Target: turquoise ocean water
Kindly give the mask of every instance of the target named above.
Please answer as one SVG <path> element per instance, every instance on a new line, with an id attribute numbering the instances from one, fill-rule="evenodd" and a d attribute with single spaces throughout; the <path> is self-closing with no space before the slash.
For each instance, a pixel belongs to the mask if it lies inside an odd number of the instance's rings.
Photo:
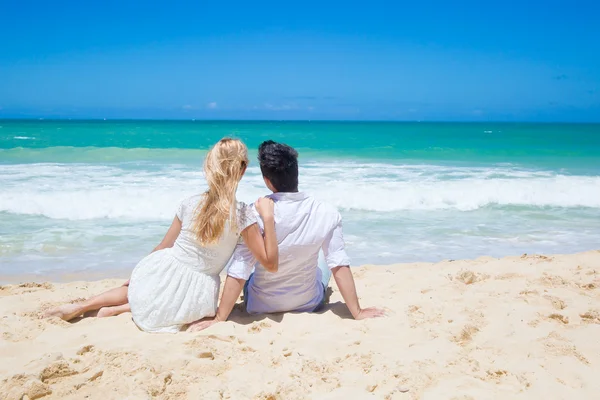
<path id="1" fill-rule="evenodd" d="M 251 165 L 238 191 L 238 199 L 249 202 L 266 193 L 255 158 L 257 145 L 266 138 L 284 142 L 299 149 L 301 168 L 301 189 L 337 206 L 343 216 L 347 249 L 356 264 L 372 264 L 513 255 L 536 252 L 549 253 L 572 252 L 600 248 L 600 125 L 572 124 L 289 122 L 133 121 L 38 121 L 0 120 L 0 275 L 40 274 L 48 275 L 72 272 L 92 272 L 107 276 L 126 273 L 159 242 L 169 224 L 180 200 L 205 188 L 201 172 L 202 159 L 208 147 L 224 135 L 244 139 L 251 151 Z"/>

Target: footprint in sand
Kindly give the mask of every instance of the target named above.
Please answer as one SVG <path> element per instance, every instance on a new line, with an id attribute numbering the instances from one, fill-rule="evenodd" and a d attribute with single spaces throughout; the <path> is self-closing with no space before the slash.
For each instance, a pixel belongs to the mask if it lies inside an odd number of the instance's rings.
<path id="1" fill-rule="evenodd" d="M 62 379 L 80 375 L 80 371 L 73 369 L 67 361 L 63 359 L 59 359 L 50 363 L 37 375 L 32 375 L 18 374 L 11 377 L 0 382 L 0 393 L 2 393 L 2 399 L 8 400 L 37 399 L 53 394 L 53 389 L 52 385 L 59 383 Z M 77 390 L 88 383 L 96 380 L 103 375 L 103 370 L 97 369 L 85 375 L 80 376 L 84 379 L 72 387 Z"/>
<path id="2" fill-rule="evenodd" d="M 542 277 L 537 280 L 538 283 L 544 286 L 549 287 L 562 287 L 569 286 L 570 282 L 564 278 L 560 276 L 556 275 L 552 275 L 544 272 L 542 275 Z"/>
<path id="3" fill-rule="evenodd" d="M 367 385 L 366 390 L 368 392 L 373 393 L 378 386 L 378 384 L 373 384 L 371 385 Z"/>
<path id="4" fill-rule="evenodd" d="M 95 370 L 90 373 L 84 380 L 83 382 L 80 382 L 74 385 L 74 388 L 77 390 L 90 383 L 95 381 L 99 378 L 103 376 L 104 372 L 102 369 L 98 369 L 100 370 Z"/>
<path id="5" fill-rule="evenodd" d="M 197 356 L 197 358 L 203 359 L 207 359 L 214 360 L 215 357 L 213 352 L 209 351 L 204 351 L 206 352 L 200 352 Z"/>
<path id="6" fill-rule="evenodd" d="M 562 310 L 566 308 L 567 306 L 566 304 L 563 300 L 559 298 L 554 296 L 547 295 L 543 297 L 550 301 L 553 307 L 558 310 Z"/>
<path id="7" fill-rule="evenodd" d="M 48 384 L 41 382 L 38 378 L 33 375 L 17 374 L 0 382 L 0 393 L 2 394 L 2 398 L 8 400 L 20 400 L 26 398 L 26 396 L 30 399 L 37 399 L 52 394 L 52 390 Z"/>
<path id="8" fill-rule="evenodd" d="M 566 325 L 569 323 L 569 318 L 558 313 L 552 313 L 554 314 L 550 314 L 547 318 L 553 320 L 554 320 Z"/>
<path id="9" fill-rule="evenodd" d="M 497 370 L 490 370 L 486 371 L 486 380 L 490 380 L 494 381 L 498 383 L 500 382 L 501 378 L 505 377 L 509 375 L 509 372 L 505 370 L 499 369 Z"/>
<path id="10" fill-rule="evenodd" d="M 539 292 L 536 290 L 531 290 L 527 289 L 520 292 L 519 295 L 525 296 L 532 295 L 539 295 Z"/>
<path id="11" fill-rule="evenodd" d="M 486 274 L 476 273 L 472 271 L 467 270 L 463 270 L 458 273 L 455 277 L 455 279 L 465 284 L 466 285 L 474 284 L 474 283 L 483 281 L 489 278 L 489 275 Z"/>
<path id="12" fill-rule="evenodd" d="M 582 320 L 582 322 L 587 323 L 600 324 L 600 312 L 597 310 L 589 310 L 589 311 L 583 314 L 579 314 Z"/>
<path id="13" fill-rule="evenodd" d="M 66 360 L 59 360 L 52 363 L 41 371 L 40 377 L 41 381 L 45 383 L 52 383 L 61 378 L 79 374 L 79 372 L 71 368 L 69 364 Z"/>
<path id="14" fill-rule="evenodd" d="M 514 377 L 522 386 L 524 390 L 531 386 L 530 382 L 524 374 L 514 374 L 506 370 L 500 369 L 495 370 L 486 370 L 486 376 L 482 379 L 492 381 L 498 384 L 504 379 L 510 376 Z"/>
<path id="15" fill-rule="evenodd" d="M 466 324 L 459 333 L 451 338 L 452 341 L 462 346 L 466 346 L 468 344 L 472 341 L 474 336 L 479 332 L 479 328 L 476 325 Z"/>
<path id="16" fill-rule="evenodd" d="M 236 337 L 232 335 L 227 336 L 223 336 L 211 334 L 212 335 L 207 336 L 208 339 L 225 342 L 230 343 L 236 340 Z"/>
<path id="17" fill-rule="evenodd" d="M 594 282 L 590 282 L 590 283 L 578 285 L 581 289 L 588 290 L 593 290 L 597 288 L 598 287 Z"/>
<path id="18" fill-rule="evenodd" d="M 93 352 L 95 348 L 94 347 L 93 345 L 87 345 L 81 348 L 77 351 L 77 355 L 82 355 L 91 352 Z"/>
<path id="19" fill-rule="evenodd" d="M 40 283 L 30 282 L 17 285 L 12 285 L 0 286 L 0 291 L 3 296 L 11 295 L 24 294 L 38 291 L 43 290 L 51 290 L 55 287 L 50 283 Z"/>
<path id="20" fill-rule="evenodd" d="M 149 395 L 153 397 L 157 397 L 163 395 L 169 386 L 172 382 L 172 373 L 166 372 L 155 377 L 147 390 Z"/>
<path id="21" fill-rule="evenodd" d="M 47 282 L 42 283 L 28 282 L 30 283 L 26 283 L 20 284 L 17 286 L 20 288 L 35 288 L 52 289 L 54 288 L 52 284 Z"/>
<path id="22" fill-rule="evenodd" d="M 262 329 L 271 328 L 271 324 L 265 321 L 264 321 L 259 324 L 254 324 L 248 329 L 248 333 L 254 334 L 262 331 Z"/>
<path id="23" fill-rule="evenodd" d="M 568 339 L 563 337 L 558 333 L 553 331 L 546 337 L 542 338 L 539 340 L 543 345 L 545 349 L 546 353 L 557 356 L 569 356 L 574 357 L 584 364 L 589 365 L 590 363 L 588 359 L 582 354 L 577 350 L 576 346 L 571 343 Z"/>
<path id="24" fill-rule="evenodd" d="M 248 333 L 254 334 L 258 333 L 262 331 L 262 328 L 258 325 L 253 325 L 249 328 L 248 329 Z"/>
<path id="25" fill-rule="evenodd" d="M 186 347 L 187 347 L 194 351 L 198 351 L 196 357 L 200 359 L 205 359 L 214 360 L 215 358 L 216 349 L 214 341 L 220 339 L 216 339 L 216 336 L 212 335 L 208 337 L 202 337 L 196 338 L 185 343 Z"/>

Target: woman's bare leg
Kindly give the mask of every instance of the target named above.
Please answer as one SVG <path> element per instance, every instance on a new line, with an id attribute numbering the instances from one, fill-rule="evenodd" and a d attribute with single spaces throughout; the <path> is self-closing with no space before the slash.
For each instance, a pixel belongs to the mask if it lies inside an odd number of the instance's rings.
<path id="1" fill-rule="evenodd" d="M 104 307 L 100 308 L 97 314 L 97 317 L 100 318 L 120 315 L 120 314 L 124 313 L 129 312 L 131 311 L 130 306 L 128 303 L 127 304 L 115 306 Z"/>
<path id="2" fill-rule="evenodd" d="M 79 316 L 87 312 L 101 309 L 102 307 L 121 306 L 128 304 L 128 299 L 127 295 L 128 291 L 128 286 L 122 286 L 107 291 L 84 301 L 72 304 L 66 304 L 50 310 L 46 314 L 46 316 L 55 316 L 67 321 Z"/>

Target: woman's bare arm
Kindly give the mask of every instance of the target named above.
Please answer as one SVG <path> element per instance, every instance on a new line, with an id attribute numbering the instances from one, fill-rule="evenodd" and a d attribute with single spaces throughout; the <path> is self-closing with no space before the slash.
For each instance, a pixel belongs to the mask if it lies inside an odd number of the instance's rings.
<path id="1" fill-rule="evenodd" d="M 182 224 L 178 217 L 175 216 L 170 227 L 162 240 L 159 245 L 154 248 L 152 252 L 153 252 L 167 248 L 171 248 L 174 244 L 181 231 Z"/>
<path id="2" fill-rule="evenodd" d="M 257 224 L 254 224 L 242 231 L 242 236 L 246 245 L 253 255 L 262 266 L 270 272 L 276 272 L 278 269 L 278 247 L 277 238 L 275 233 L 274 212 L 274 205 L 272 199 L 262 198 L 256 202 L 256 207 L 263 221 L 264 227 L 264 239 Z"/>

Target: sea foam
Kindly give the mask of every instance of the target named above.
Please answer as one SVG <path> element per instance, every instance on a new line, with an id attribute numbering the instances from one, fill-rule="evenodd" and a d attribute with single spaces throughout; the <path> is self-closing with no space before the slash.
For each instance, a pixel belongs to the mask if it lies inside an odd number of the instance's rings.
<path id="1" fill-rule="evenodd" d="M 407 210 L 450 210 L 467 211 L 492 206 L 553 207 L 566 208 L 579 207 L 600 208 L 600 177 L 556 174 L 549 171 L 524 170 L 511 167 L 449 167 L 430 165 L 410 165 L 333 163 L 312 163 L 301 167 L 301 189 L 343 210 L 354 210 L 374 212 L 399 212 Z M 77 164 L 4 165 L 0 185 L 0 211 L 13 214 L 36 215 L 57 219 L 79 220 L 98 219 L 159 220 L 172 218 L 179 202 L 185 197 L 206 190 L 206 185 L 200 171 L 189 166 L 165 165 L 151 169 L 128 166 L 106 166 Z M 250 167 L 240 186 L 237 198 L 250 203 L 267 192 L 258 168 Z"/>

